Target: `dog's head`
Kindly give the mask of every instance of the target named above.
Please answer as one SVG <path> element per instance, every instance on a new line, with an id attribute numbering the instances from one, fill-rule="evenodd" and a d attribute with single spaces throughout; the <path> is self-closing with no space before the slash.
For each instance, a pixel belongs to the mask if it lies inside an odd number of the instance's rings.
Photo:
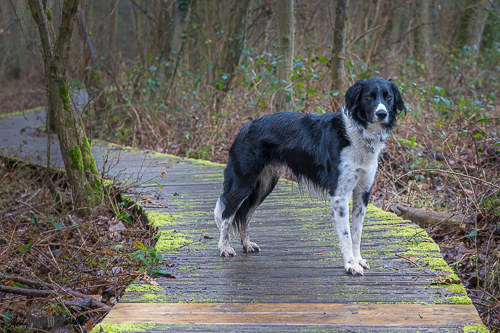
<path id="1" fill-rule="evenodd" d="M 378 77 L 358 81 L 348 89 L 345 95 L 346 110 L 354 121 L 365 128 L 371 123 L 379 123 L 388 129 L 392 128 L 395 124 L 397 114 L 402 111 L 407 111 L 398 88 L 391 79 L 380 78 Z"/>

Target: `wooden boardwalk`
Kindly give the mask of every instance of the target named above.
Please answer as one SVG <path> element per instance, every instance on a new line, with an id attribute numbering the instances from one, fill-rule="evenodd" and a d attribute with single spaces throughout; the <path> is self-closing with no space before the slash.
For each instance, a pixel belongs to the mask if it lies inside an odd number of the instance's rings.
<path id="1" fill-rule="evenodd" d="M 372 268 L 361 277 L 346 275 L 325 202 L 311 202 L 296 183 L 281 180 L 275 190 L 256 212 L 250 227 L 251 239 L 260 245 L 262 252 L 245 254 L 236 240 L 232 244 L 237 252 L 237 257 L 220 258 L 217 251 L 218 231 L 213 220 L 213 207 L 221 191 L 223 166 L 194 160 L 186 160 L 158 154 L 107 148 L 94 145 L 93 150 L 98 164 L 102 165 L 102 156 L 120 157 L 111 174 L 142 179 L 139 191 L 153 201 L 143 206 L 146 215 L 160 230 L 158 247 L 164 250 L 163 255 L 168 271 L 175 273 L 175 278 L 158 278 L 159 287 L 136 282 L 129 287 L 119 302 L 96 329 L 119 331 L 210 332 L 318 332 L 327 331 L 350 332 L 427 332 L 444 331 L 463 332 L 463 326 L 481 324 L 478 313 L 442 258 L 437 245 L 416 225 L 371 206 L 363 230 L 362 253 Z M 35 128 L 42 124 L 37 112 L 0 119 L 0 155 L 18 151 L 18 155 L 38 163 L 45 162 L 46 136 L 36 136 Z M 61 165 L 58 149 L 54 149 L 52 161 Z M 166 171 L 165 179 L 159 176 Z"/>

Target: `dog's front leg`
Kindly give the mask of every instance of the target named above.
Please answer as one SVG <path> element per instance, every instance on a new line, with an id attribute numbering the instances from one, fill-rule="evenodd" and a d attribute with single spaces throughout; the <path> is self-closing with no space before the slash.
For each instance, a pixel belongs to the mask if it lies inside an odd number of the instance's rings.
<path id="1" fill-rule="evenodd" d="M 353 254 L 355 259 L 362 268 L 369 269 L 370 267 L 366 260 L 363 259 L 361 255 L 360 250 L 361 237 L 364 219 L 366 212 L 367 206 L 367 196 L 369 196 L 369 192 L 355 191 L 353 195 L 352 225 L 352 230 Z M 364 197 L 366 200 L 363 200 Z"/>
<path id="2" fill-rule="evenodd" d="M 332 219 L 339 243 L 340 251 L 342 253 L 345 271 L 349 274 L 358 275 L 363 275 L 363 269 L 354 258 L 351 235 L 349 225 L 349 201 L 347 196 L 334 196 L 330 198 L 330 205 L 332 213 Z"/>
<path id="3" fill-rule="evenodd" d="M 230 256 L 234 256 L 237 254 L 234 250 L 230 245 L 230 235 L 229 231 L 234 217 L 233 215 L 231 218 L 227 219 L 223 219 L 220 228 L 220 237 L 218 245 L 218 247 L 221 256 L 225 256 L 226 257 Z"/>

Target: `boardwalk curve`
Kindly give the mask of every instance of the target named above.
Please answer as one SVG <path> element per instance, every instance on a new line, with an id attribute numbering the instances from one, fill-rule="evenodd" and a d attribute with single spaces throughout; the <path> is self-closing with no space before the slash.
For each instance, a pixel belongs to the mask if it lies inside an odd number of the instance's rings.
<path id="1" fill-rule="evenodd" d="M 176 278 L 158 278 L 159 287 L 136 282 L 128 287 L 120 302 L 94 330 L 115 331 L 213 332 L 226 331 L 238 332 L 257 331 L 268 332 L 319 331 L 371 332 L 462 331 L 465 326 L 482 324 L 478 314 L 452 270 L 443 260 L 438 247 L 424 231 L 414 224 L 370 205 L 363 230 L 362 252 L 372 268 L 361 277 L 346 275 L 325 202 L 311 202 L 296 183 L 281 180 L 275 190 L 256 212 L 250 226 L 251 238 L 261 246 L 262 252 L 246 254 L 234 240 L 235 258 L 220 258 L 217 251 L 218 231 L 213 220 L 213 208 L 222 186 L 222 165 L 159 154 L 94 144 L 92 148 L 99 166 L 105 157 L 116 158 L 117 164 L 109 173 L 123 178 L 140 176 L 142 180 L 139 191 L 157 203 L 143 205 L 144 214 L 159 230 L 158 246 Z M 46 136 L 38 136 L 36 128 L 43 126 L 43 116 L 39 111 L 0 118 L 0 155 L 16 155 L 43 165 L 46 161 Z M 57 144 L 53 139 L 51 164 L 63 166 Z M 159 176 L 166 171 L 165 179 Z"/>

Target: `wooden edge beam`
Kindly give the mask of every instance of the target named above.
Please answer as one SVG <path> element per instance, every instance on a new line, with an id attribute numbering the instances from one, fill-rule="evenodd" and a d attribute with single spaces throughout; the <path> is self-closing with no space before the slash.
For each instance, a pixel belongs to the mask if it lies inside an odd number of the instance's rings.
<path id="1" fill-rule="evenodd" d="M 257 325 L 261 324 L 276 325 L 319 325 L 362 326 L 413 327 L 427 326 L 436 327 L 454 327 L 464 325 L 483 324 L 474 306 L 470 305 L 438 304 L 354 304 L 332 303 L 259 303 L 248 304 L 243 303 L 118 303 L 102 322 L 115 324 L 128 323 L 182 324 L 199 325 Z"/>

